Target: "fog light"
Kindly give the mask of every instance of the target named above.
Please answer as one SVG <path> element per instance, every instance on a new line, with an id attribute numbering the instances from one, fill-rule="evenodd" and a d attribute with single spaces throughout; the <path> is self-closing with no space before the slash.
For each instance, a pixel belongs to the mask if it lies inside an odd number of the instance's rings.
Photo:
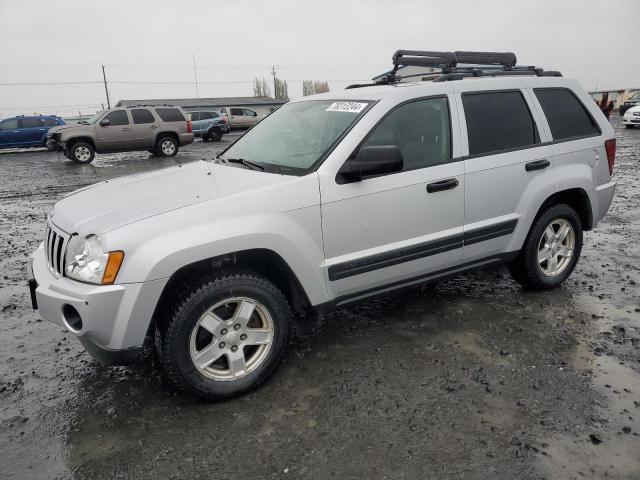
<path id="1" fill-rule="evenodd" d="M 64 304 L 62 308 L 62 312 L 63 320 L 68 329 L 73 332 L 77 333 L 81 330 L 83 325 L 81 317 L 79 313 L 76 308 L 69 304 Z"/>

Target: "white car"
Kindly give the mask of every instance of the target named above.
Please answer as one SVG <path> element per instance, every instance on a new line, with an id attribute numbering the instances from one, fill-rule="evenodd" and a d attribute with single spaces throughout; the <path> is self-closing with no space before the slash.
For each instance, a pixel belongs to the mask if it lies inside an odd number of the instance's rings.
<path id="1" fill-rule="evenodd" d="M 623 122 L 626 128 L 633 128 L 637 125 L 640 125 L 640 104 L 627 110 L 623 117 Z"/>

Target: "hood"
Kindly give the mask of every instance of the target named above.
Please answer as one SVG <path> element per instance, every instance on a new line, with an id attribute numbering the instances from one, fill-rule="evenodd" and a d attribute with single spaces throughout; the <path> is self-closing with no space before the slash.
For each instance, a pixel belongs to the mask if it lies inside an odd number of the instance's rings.
<path id="1" fill-rule="evenodd" d="M 284 182 L 291 177 L 227 166 L 218 166 L 203 160 L 146 173 L 118 178 L 99 183 L 74 192 L 56 203 L 52 212 L 51 219 L 55 225 L 68 233 L 91 234 L 101 234 L 119 227 L 172 210 L 257 188 L 267 187 Z"/>
<path id="2" fill-rule="evenodd" d="M 48 130 L 48 133 L 51 134 L 59 132 L 63 130 L 66 130 L 70 128 L 76 128 L 79 126 L 86 127 L 90 125 L 70 124 L 65 124 L 61 125 L 52 127 Z"/>

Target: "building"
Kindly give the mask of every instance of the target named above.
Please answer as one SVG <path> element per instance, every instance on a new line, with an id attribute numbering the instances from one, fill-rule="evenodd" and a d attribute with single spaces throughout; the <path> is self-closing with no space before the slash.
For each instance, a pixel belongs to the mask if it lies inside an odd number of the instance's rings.
<path id="1" fill-rule="evenodd" d="M 600 102 L 604 94 L 607 94 L 609 101 L 613 101 L 613 108 L 617 110 L 620 106 L 634 94 L 640 91 L 640 88 L 627 88 L 629 89 L 607 90 L 590 91 L 589 94 L 598 104 Z"/>
<path id="2" fill-rule="evenodd" d="M 225 107 L 242 107 L 250 109 L 254 111 L 259 115 L 266 115 L 282 106 L 286 102 L 282 100 L 266 97 L 222 97 L 220 98 L 201 98 L 171 99 L 144 99 L 120 100 L 114 107 L 128 107 L 138 105 L 145 105 L 152 106 L 165 105 L 180 106 L 184 111 L 205 110 L 219 110 Z"/>

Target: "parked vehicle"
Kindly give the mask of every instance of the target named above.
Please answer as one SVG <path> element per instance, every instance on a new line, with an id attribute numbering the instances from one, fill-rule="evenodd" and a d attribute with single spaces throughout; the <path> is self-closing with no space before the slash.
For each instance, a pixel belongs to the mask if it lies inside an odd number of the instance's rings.
<path id="1" fill-rule="evenodd" d="M 640 105 L 640 92 L 636 92 L 636 93 L 632 95 L 629 99 L 622 104 L 619 109 L 620 115 L 624 115 L 628 109 Z"/>
<path id="2" fill-rule="evenodd" d="M 183 390 L 212 400 L 243 394 L 266 380 L 281 360 L 295 316 L 322 313 L 378 295 L 474 269 L 506 263 L 515 280 L 529 289 L 550 289 L 568 279 L 580 257 L 584 231 L 592 230 L 608 211 L 614 192 L 615 137 L 612 127 L 578 82 L 534 67 L 517 67 L 514 54 L 398 52 L 394 56 L 395 70 L 377 84 L 311 96 L 284 105 L 236 141 L 217 158 L 97 184 L 61 199 L 47 217 L 45 240 L 30 257 L 32 299 L 43 318 L 66 327 L 97 358 L 110 364 L 136 361 L 146 338 L 155 343 L 166 376 Z M 394 72 L 398 65 L 434 66 L 444 70 L 427 81 L 399 84 Z"/>
<path id="3" fill-rule="evenodd" d="M 252 127 L 263 119 L 266 115 L 259 115 L 251 109 L 239 107 L 227 107 L 220 109 L 220 113 L 226 118 L 228 124 L 231 129 L 244 129 Z"/>
<path id="4" fill-rule="evenodd" d="M 63 119 L 54 115 L 43 116 L 39 115 L 26 116 L 23 115 L 4 119 L 0 121 L 0 148 L 13 148 L 42 147 L 46 146 L 47 132 L 53 127 L 66 124 Z"/>
<path id="5" fill-rule="evenodd" d="M 194 139 L 192 131 L 191 121 L 187 120 L 179 107 L 167 106 L 147 106 L 141 105 L 100 111 L 90 118 L 75 125 L 68 125 L 51 129 L 48 134 L 46 145 L 50 150 L 63 151 L 66 157 L 79 164 L 87 164 L 92 162 L 96 153 L 100 153 L 145 150 L 160 156 L 175 156 L 180 146 L 192 143 Z"/>
<path id="6" fill-rule="evenodd" d="M 187 114 L 190 118 L 194 135 L 201 138 L 205 141 L 211 140 L 217 142 L 221 140 L 224 133 L 229 133 L 230 129 L 227 123 L 227 118 L 214 111 L 201 111 L 195 111 L 187 112 Z"/>
<path id="7" fill-rule="evenodd" d="M 623 122 L 626 128 L 633 128 L 636 126 L 640 125 L 640 105 L 633 107 L 629 108 L 625 113 L 623 117 Z"/>

